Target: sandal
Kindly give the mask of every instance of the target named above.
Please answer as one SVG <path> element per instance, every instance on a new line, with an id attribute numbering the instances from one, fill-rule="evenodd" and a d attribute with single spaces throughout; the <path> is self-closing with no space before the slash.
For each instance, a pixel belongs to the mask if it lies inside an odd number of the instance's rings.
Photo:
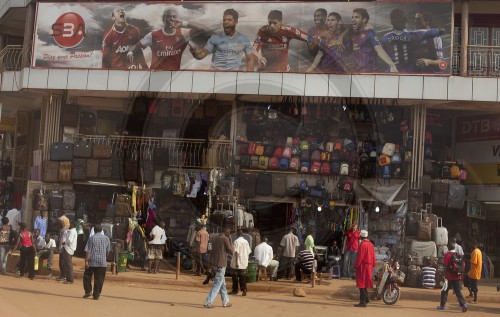
<path id="1" fill-rule="evenodd" d="M 211 304 L 204 304 L 204 307 L 207 308 L 214 308 L 215 306 Z"/>
<path id="2" fill-rule="evenodd" d="M 223 307 L 230 308 L 228 307 L 232 307 L 232 303 L 231 302 L 227 302 L 229 303 L 223 304 Z"/>

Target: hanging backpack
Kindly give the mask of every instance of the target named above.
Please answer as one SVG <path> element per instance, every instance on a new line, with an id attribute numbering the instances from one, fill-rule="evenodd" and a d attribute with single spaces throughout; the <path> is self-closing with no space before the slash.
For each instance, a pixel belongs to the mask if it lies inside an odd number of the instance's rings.
<path id="1" fill-rule="evenodd" d="M 321 159 L 321 152 L 318 150 L 314 150 L 311 154 L 311 161 L 320 161 Z"/>
<path id="2" fill-rule="evenodd" d="M 303 173 L 308 173 L 309 171 L 310 166 L 310 162 L 308 161 L 302 161 L 300 164 L 300 172 Z"/>
<path id="3" fill-rule="evenodd" d="M 313 161 L 311 165 L 310 172 L 313 174 L 318 174 L 320 173 L 321 163 L 322 162 L 317 161 Z"/>
<path id="4" fill-rule="evenodd" d="M 455 277 L 460 277 L 463 275 L 465 268 L 465 263 L 462 257 L 459 253 L 455 252 L 450 252 L 452 259 L 448 267 L 449 272 Z"/>
<path id="5" fill-rule="evenodd" d="M 291 158 L 289 165 L 289 169 L 293 170 L 298 171 L 300 167 L 300 158 L 296 156 L 295 156 Z"/>
<path id="6" fill-rule="evenodd" d="M 283 149 L 282 156 L 282 157 L 288 159 L 292 157 L 292 148 L 290 147 L 286 147 Z"/>
<path id="7" fill-rule="evenodd" d="M 346 162 L 342 162 L 340 165 L 340 175 L 348 175 L 349 173 L 349 164 Z"/>
<path id="8" fill-rule="evenodd" d="M 288 170 L 289 166 L 289 159 L 284 157 L 282 157 L 279 161 L 279 169 L 282 170 Z"/>
<path id="9" fill-rule="evenodd" d="M 323 162 L 322 164 L 321 162 L 320 174 L 325 175 L 330 175 L 330 163 L 328 162 Z"/>
<path id="10" fill-rule="evenodd" d="M 340 172 L 340 163 L 338 161 L 335 161 L 331 162 L 331 173 L 334 175 L 338 175 Z"/>

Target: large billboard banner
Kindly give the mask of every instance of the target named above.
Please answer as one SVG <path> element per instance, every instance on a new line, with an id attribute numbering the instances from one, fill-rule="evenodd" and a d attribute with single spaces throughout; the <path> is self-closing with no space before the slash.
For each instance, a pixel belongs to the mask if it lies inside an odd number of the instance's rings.
<path id="1" fill-rule="evenodd" d="M 126 69 L 234 71 L 321 73 L 385 73 L 451 75 L 452 0 L 414 1 L 401 0 L 377 2 L 172 2 L 136 3 L 127 2 L 87 3 L 38 3 L 33 45 L 32 66 L 43 68 Z"/>

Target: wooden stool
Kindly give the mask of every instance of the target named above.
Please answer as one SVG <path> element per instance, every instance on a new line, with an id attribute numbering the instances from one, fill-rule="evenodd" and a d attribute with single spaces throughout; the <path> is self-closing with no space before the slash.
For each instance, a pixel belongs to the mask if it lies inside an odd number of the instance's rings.
<path id="1" fill-rule="evenodd" d="M 270 279 L 270 278 L 268 274 L 267 272 L 267 268 L 263 266 L 259 265 L 258 268 L 258 272 L 257 283 L 260 280 L 265 280 L 269 277 L 269 281 Z"/>

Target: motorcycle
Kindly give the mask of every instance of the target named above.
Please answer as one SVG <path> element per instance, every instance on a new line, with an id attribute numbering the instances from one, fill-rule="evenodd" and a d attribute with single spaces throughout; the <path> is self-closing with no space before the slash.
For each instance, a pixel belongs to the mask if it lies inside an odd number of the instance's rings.
<path id="1" fill-rule="evenodd" d="M 385 304 L 389 305 L 393 305 L 399 300 L 400 296 L 400 285 L 404 284 L 405 274 L 400 270 L 399 261 L 392 259 L 384 261 L 384 265 L 379 271 L 377 277 L 378 283 L 376 293 L 376 299 L 378 300 L 382 299 Z"/>

